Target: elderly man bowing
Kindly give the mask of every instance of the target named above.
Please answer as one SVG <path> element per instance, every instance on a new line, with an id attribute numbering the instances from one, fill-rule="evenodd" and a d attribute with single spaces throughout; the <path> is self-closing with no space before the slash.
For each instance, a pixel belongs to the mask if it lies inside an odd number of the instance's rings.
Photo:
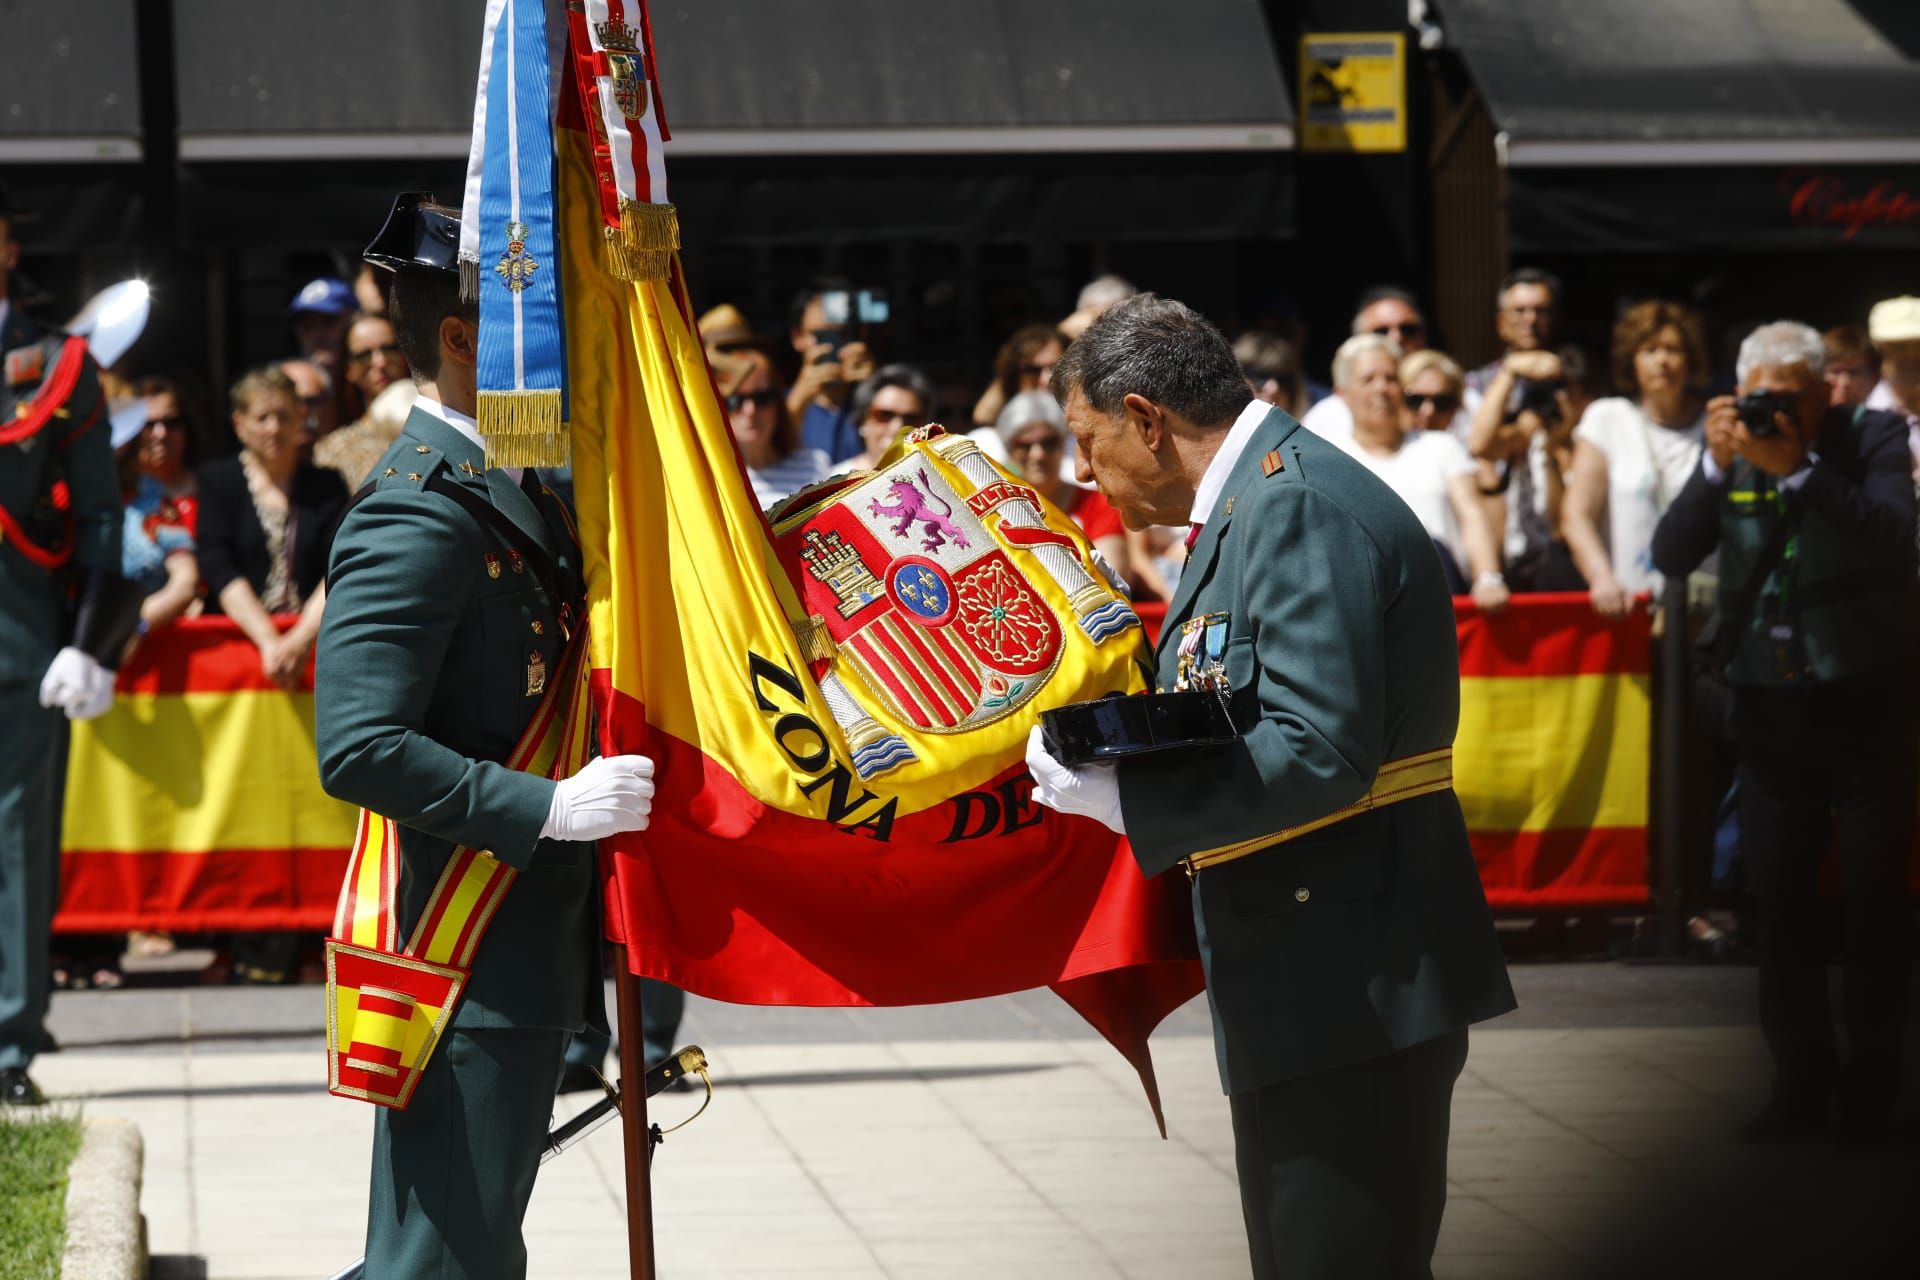
<path id="1" fill-rule="evenodd" d="M 1027 752 L 1039 802 L 1098 819 L 1128 836 L 1147 874 L 1186 868 L 1206 967 L 1221 1077 L 1231 1103 L 1244 1217 L 1256 1277 L 1425 1277 L 1443 1212 L 1451 1091 L 1467 1055 L 1466 1026 L 1515 1007 L 1449 774 L 1458 710 L 1458 660 L 1451 602 L 1432 541 L 1407 506 L 1359 463 L 1248 393 L 1228 344 L 1207 320 L 1174 300 L 1144 294 L 1110 308 L 1070 348 L 1053 375 L 1078 447 L 1079 478 L 1096 482 L 1131 528 L 1191 522 L 1189 562 L 1167 616 L 1157 658 L 1162 688 L 1224 682 L 1240 738 L 1222 754 L 1154 755 L 1112 765 L 1065 767 L 1046 753 L 1037 729 Z"/>

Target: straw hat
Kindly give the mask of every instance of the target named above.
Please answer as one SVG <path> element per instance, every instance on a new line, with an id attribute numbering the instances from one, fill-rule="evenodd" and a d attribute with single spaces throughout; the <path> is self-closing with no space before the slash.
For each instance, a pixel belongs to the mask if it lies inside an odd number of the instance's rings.
<path id="1" fill-rule="evenodd" d="M 1875 343 L 1920 341 L 1920 298 L 1908 295 L 1882 300 L 1871 309 L 1869 320 L 1869 336 Z"/>

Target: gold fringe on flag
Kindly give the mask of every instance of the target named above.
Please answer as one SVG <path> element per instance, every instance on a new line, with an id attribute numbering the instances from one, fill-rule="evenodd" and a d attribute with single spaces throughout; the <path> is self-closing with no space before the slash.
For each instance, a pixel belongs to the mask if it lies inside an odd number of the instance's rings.
<path id="1" fill-rule="evenodd" d="M 570 465 L 570 431 L 561 418 L 562 397 L 559 390 L 524 390 L 520 391 L 482 391 L 478 398 L 477 424 L 485 446 L 486 463 L 490 466 L 517 467 L 556 467 Z"/>
<path id="2" fill-rule="evenodd" d="M 622 199 L 620 206 L 620 226 L 604 228 L 605 263 L 610 276 L 630 282 L 666 279 L 669 275 L 673 256 L 681 247 L 676 207 L 670 204 L 654 204 Z"/>
<path id="3" fill-rule="evenodd" d="M 458 259 L 459 295 L 462 302 L 477 302 L 479 295 L 479 265 L 477 261 L 463 256 Z"/>

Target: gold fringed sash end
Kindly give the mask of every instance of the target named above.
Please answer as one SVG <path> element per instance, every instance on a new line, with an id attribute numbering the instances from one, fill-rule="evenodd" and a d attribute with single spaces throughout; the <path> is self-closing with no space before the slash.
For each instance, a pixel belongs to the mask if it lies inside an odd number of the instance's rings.
<path id="1" fill-rule="evenodd" d="M 478 398 L 477 426 L 485 445 L 486 462 L 490 466 L 517 467 L 558 467 L 570 464 L 570 432 L 561 418 L 562 395 L 559 390 L 523 390 L 515 391 L 482 391 Z"/>
<path id="2" fill-rule="evenodd" d="M 459 296 L 463 302 L 477 302 L 479 295 L 479 265 L 477 260 L 462 257 L 458 258 Z"/>
<path id="3" fill-rule="evenodd" d="M 673 256 L 681 248 L 676 206 L 621 200 L 619 227 L 606 227 L 604 243 L 606 269 L 616 278 L 631 282 L 666 279 L 670 273 Z"/>

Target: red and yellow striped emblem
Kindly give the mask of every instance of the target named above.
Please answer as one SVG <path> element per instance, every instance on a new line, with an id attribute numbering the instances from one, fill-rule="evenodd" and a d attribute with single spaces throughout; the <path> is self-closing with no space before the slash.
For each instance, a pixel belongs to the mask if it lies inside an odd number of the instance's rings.
<path id="1" fill-rule="evenodd" d="M 484 932 L 518 873 L 485 851 L 460 846 L 453 851 L 404 945 L 399 945 L 398 890 L 401 860 L 398 826 L 391 820 L 362 810 L 337 908 L 333 936 L 326 941 L 329 1089 L 333 1094 L 403 1109 L 457 1005 Z M 571 776 L 584 762 L 590 746 L 582 632 L 574 639 L 507 763 L 514 768 L 552 778 Z"/>

